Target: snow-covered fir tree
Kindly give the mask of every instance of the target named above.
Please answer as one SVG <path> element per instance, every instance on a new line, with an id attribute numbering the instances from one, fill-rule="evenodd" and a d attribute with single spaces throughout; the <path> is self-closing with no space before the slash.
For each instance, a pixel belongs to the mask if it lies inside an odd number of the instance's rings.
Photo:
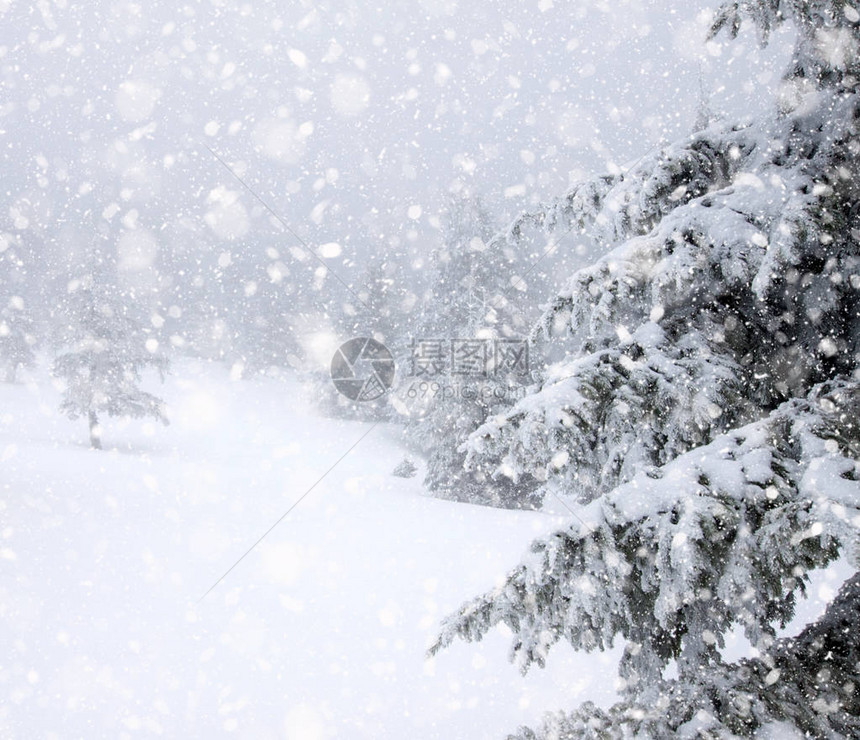
<path id="1" fill-rule="evenodd" d="M 477 197 L 457 195 L 451 197 L 442 225 L 442 244 L 433 256 L 432 300 L 426 302 L 410 346 L 410 355 L 403 362 L 409 373 L 402 381 L 399 397 L 403 409 L 410 415 L 406 438 L 427 457 L 426 487 L 441 498 L 507 507 L 528 506 L 533 503 L 528 494 L 535 487 L 527 476 L 519 480 L 486 477 L 482 472 L 464 469 L 465 451 L 460 448 L 471 433 L 509 403 L 511 398 L 529 381 L 528 346 L 523 334 L 526 327 L 524 313 L 512 302 L 510 281 L 517 259 L 516 251 L 506 244 L 487 246 L 493 233 L 491 217 Z"/>
<path id="2" fill-rule="evenodd" d="M 794 59 L 780 89 L 779 110 L 748 125 L 713 125 L 644 159 L 633 171 L 580 183 L 562 198 L 515 221 L 509 239 L 531 222 L 551 231 L 573 227 L 589 230 L 607 246 L 606 256 L 576 274 L 548 308 L 534 335 L 566 347 L 569 356 L 549 367 L 538 389 L 470 435 L 467 465 L 490 475 L 543 480 L 541 492 L 562 498 L 578 514 L 570 526 L 538 542 L 502 586 L 467 604 L 447 620 L 434 652 L 458 637 L 473 641 L 501 622 L 513 631 L 512 657 L 522 670 L 545 663 L 550 648 L 562 639 L 587 652 L 623 641 L 621 702 L 606 713 L 589 705 L 572 714 L 549 717 L 543 729 L 521 731 L 520 738 L 749 737 L 770 722 L 784 722 L 816 738 L 858 735 L 857 635 L 845 615 L 857 606 L 856 576 L 820 621 L 792 640 L 776 640 L 777 629 L 790 619 L 811 572 L 856 551 L 860 529 L 860 382 L 860 241 L 856 204 L 860 190 L 859 11 L 842 0 L 750 0 L 722 5 L 712 30 L 737 32 L 743 18 L 751 19 L 764 34 L 787 20 L 798 28 Z M 740 628 L 760 656 L 730 665 L 720 656 L 727 632 Z"/>
<path id="3" fill-rule="evenodd" d="M 197 289 L 205 294 L 206 302 L 194 309 L 204 327 L 208 324 L 209 335 L 220 330 L 221 338 L 213 342 L 212 349 L 221 357 L 242 368 L 244 374 L 265 372 L 271 368 L 285 368 L 290 366 L 290 359 L 298 355 L 300 348 L 295 328 L 301 309 L 295 275 L 291 271 L 288 257 L 281 254 L 283 248 L 277 239 L 267 235 L 227 252 L 221 252 L 206 272 L 198 276 L 202 284 Z"/>
<path id="4" fill-rule="evenodd" d="M 62 328 L 63 350 L 54 361 L 53 374 L 65 383 L 60 409 L 71 419 L 85 418 L 89 426 L 90 443 L 93 448 L 101 449 L 101 430 L 98 418 L 104 414 L 114 417 L 151 417 L 167 425 L 163 400 L 139 388 L 143 370 L 151 368 L 157 370 L 163 380 L 169 362 L 159 351 L 156 341 L 146 336 L 141 325 L 133 317 L 128 304 L 112 294 L 108 284 L 88 276 L 72 282 L 63 310 L 63 318 L 69 322 Z"/>
<path id="5" fill-rule="evenodd" d="M 35 349 L 37 342 L 35 320 L 32 310 L 33 302 L 30 297 L 34 294 L 28 275 L 24 255 L 26 251 L 21 244 L 22 240 L 5 234 L 0 236 L 0 371 L 6 382 L 14 382 L 19 369 L 33 367 L 35 363 Z"/>
<path id="6" fill-rule="evenodd" d="M 409 312 L 412 307 L 403 266 L 396 258 L 382 255 L 372 255 L 367 261 L 360 277 L 354 285 L 355 295 L 348 296 L 340 323 L 340 332 L 344 337 L 361 336 L 370 336 L 388 346 L 395 347 L 403 342 L 404 326 L 408 321 Z"/>
<path id="7" fill-rule="evenodd" d="M 6 382 L 15 382 L 18 369 L 34 367 L 35 362 L 35 351 L 36 339 L 32 320 L 25 308 L 24 299 L 20 296 L 11 296 L 6 306 L 0 312 L 0 363 L 4 368 L 4 374 Z"/>
<path id="8" fill-rule="evenodd" d="M 339 291 L 335 298 L 320 304 L 326 311 L 317 318 L 317 324 L 327 327 L 329 333 L 336 336 L 338 346 L 356 338 L 370 338 L 382 344 L 394 355 L 409 342 L 404 335 L 416 298 L 408 287 L 407 271 L 399 255 L 387 255 L 376 253 L 369 256 L 348 291 Z M 390 419 L 397 416 L 384 393 L 373 400 L 354 400 L 340 393 L 332 383 L 331 366 L 326 364 L 313 367 L 306 372 L 305 385 L 313 401 L 324 414 L 346 418 L 372 420 Z M 361 373 L 370 369 L 366 365 L 356 371 Z"/>
<path id="9" fill-rule="evenodd" d="M 824 738 L 851 738 L 860 735 L 860 698 L 854 689 L 860 657 L 860 642 L 855 637 L 857 615 L 860 611 L 860 572 L 846 582 L 821 619 L 806 627 L 797 637 L 779 639 L 759 657 L 742 659 L 738 664 L 715 663 L 704 668 L 696 682 L 674 679 L 660 681 L 654 690 L 661 697 L 653 706 L 634 700 L 623 701 L 605 711 L 588 702 L 571 714 L 561 712 L 549 714 L 538 732 L 524 727 L 508 740 L 519 740 L 632 737 L 742 737 L 751 735 L 757 727 L 772 721 L 773 738 L 781 728 L 786 737 L 797 737 L 796 729 L 805 737 Z M 721 707 L 720 726 L 716 727 L 708 712 L 701 709 L 715 702 Z"/>

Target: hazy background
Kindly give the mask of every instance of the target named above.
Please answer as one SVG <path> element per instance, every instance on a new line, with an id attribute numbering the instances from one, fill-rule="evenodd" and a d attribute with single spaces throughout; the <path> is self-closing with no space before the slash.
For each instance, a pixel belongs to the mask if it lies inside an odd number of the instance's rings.
<path id="1" fill-rule="evenodd" d="M 751 32 L 735 42 L 705 42 L 713 2 L 458 2 L 454 0 L 388 1 L 380 7 L 354 2 L 97 2 L 0 1 L 0 153 L 3 175 L 0 210 L 0 246 L 14 244 L 22 258 L 19 288 L 46 304 L 95 253 L 114 261 L 122 281 L 166 321 L 247 293 L 268 280 L 313 324 L 351 298 L 222 167 L 205 147 L 218 152 L 347 282 L 361 280 L 361 269 L 373 255 L 397 259 L 419 275 L 439 238 L 439 214 L 449 193 L 467 191 L 481 197 L 500 226 L 523 208 L 563 191 L 572 180 L 631 164 L 659 143 L 691 131 L 703 97 L 715 114 L 752 114 L 770 103 L 785 60 L 759 46 Z M 575 257 L 573 238 L 554 257 L 568 272 Z"/>

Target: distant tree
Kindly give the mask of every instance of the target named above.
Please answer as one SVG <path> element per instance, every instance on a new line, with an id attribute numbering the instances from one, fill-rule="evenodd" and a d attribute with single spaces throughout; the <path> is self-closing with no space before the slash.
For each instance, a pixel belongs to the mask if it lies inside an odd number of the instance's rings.
<path id="1" fill-rule="evenodd" d="M 148 368 L 156 369 L 163 380 L 168 368 L 167 359 L 152 345 L 148 346 L 140 324 L 132 318 L 127 305 L 110 294 L 108 289 L 86 278 L 72 291 L 62 313 L 69 323 L 65 328 L 65 351 L 55 359 L 53 374 L 67 383 L 60 408 L 70 419 L 87 418 L 92 448 L 101 449 L 100 415 L 138 417 L 152 417 L 167 425 L 163 400 L 138 388 L 142 371 Z"/>
<path id="2" fill-rule="evenodd" d="M 335 337 L 338 346 L 357 338 L 370 338 L 382 344 L 394 355 L 407 340 L 404 336 L 414 301 L 410 301 L 406 285 L 404 266 L 397 255 L 370 254 L 365 257 L 358 277 L 350 283 L 350 289 L 336 292 L 335 297 L 320 305 L 325 311 L 317 315 L 316 324 L 326 327 L 326 331 Z M 320 410 L 327 415 L 353 419 L 376 420 L 391 419 L 395 414 L 388 402 L 387 392 L 375 398 L 352 399 L 338 391 L 332 381 L 330 364 L 305 372 L 305 384 Z M 355 372 L 362 376 L 371 369 L 360 363 Z"/>
<path id="3" fill-rule="evenodd" d="M 265 372 L 272 368 L 288 368 L 300 351 L 295 325 L 302 311 L 296 272 L 302 268 L 290 264 L 290 258 L 282 253 L 283 247 L 269 235 L 263 234 L 227 253 L 221 253 L 205 278 L 203 288 L 207 293 L 211 309 L 207 319 L 210 324 L 213 318 L 220 319 L 223 327 L 218 356 L 242 364 L 244 374 Z"/>
<path id="4" fill-rule="evenodd" d="M 558 201 L 519 218 L 508 232 L 514 238 L 526 222 L 553 230 L 582 225 L 611 248 L 603 258 L 574 274 L 537 324 L 535 336 L 566 347 L 568 357 L 550 366 L 534 391 L 470 435 L 467 464 L 485 466 L 494 476 L 543 480 L 539 493 L 561 498 L 577 515 L 570 525 L 539 541 L 502 585 L 465 605 L 446 621 L 434 652 L 457 638 L 476 641 L 501 622 L 513 632 L 512 658 L 522 670 L 544 665 L 553 646 L 562 640 L 586 652 L 625 642 L 619 668 L 621 701 L 607 712 L 591 706 L 549 718 L 541 729 L 520 731 L 520 738 L 727 738 L 755 736 L 763 726 L 780 721 L 811 738 L 860 737 L 860 706 L 857 699 L 857 577 L 852 579 L 824 617 L 793 640 L 777 641 L 777 629 L 790 622 L 812 571 L 855 549 L 860 535 L 860 243 L 856 205 L 860 191 L 860 12 L 842 0 L 743 0 L 722 5 L 713 29 L 735 32 L 748 17 L 765 33 L 787 19 L 797 26 L 797 45 L 777 111 L 746 124 L 715 124 L 646 158 L 631 171 L 580 183 Z M 728 633 L 742 629 L 758 657 L 730 664 L 722 655 Z"/>
<path id="5" fill-rule="evenodd" d="M 9 299 L 7 306 L 0 311 L 0 361 L 5 367 L 5 376 L 6 382 L 15 382 L 17 373 L 20 368 L 32 368 L 35 363 L 35 355 L 34 351 L 36 340 L 32 321 L 25 307 L 23 299 L 19 296 L 14 296 Z"/>
<path id="6" fill-rule="evenodd" d="M 502 243 L 489 244 L 493 233 L 493 220 L 478 197 L 458 195 L 452 196 L 442 222 L 442 243 L 433 255 L 429 297 L 414 330 L 411 356 L 403 358 L 402 366 L 411 368 L 411 375 L 401 379 L 400 399 L 410 418 L 406 433 L 413 446 L 428 457 L 425 484 L 430 492 L 442 498 L 512 508 L 531 507 L 533 485 L 527 476 L 515 481 L 487 476 L 480 467 L 465 468 L 466 454 L 462 447 L 468 436 L 509 403 L 512 395 L 528 381 L 527 347 L 522 332 L 526 325 L 524 314 L 512 303 L 516 288 L 510 285 L 519 261 L 515 250 Z M 499 362 L 502 349 L 516 349 L 523 354 L 518 368 Z M 428 352 L 440 355 L 428 360 Z"/>
<path id="7" fill-rule="evenodd" d="M 0 238 L 0 363 L 6 382 L 15 382 L 18 370 L 31 367 L 35 365 L 36 331 L 36 317 L 32 308 L 40 303 L 31 299 L 38 293 L 34 289 L 34 278 L 27 266 L 33 262 L 32 254 L 28 250 L 28 244 L 23 238 L 2 234 Z"/>
<path id="8" fill-rule="evenodd" d="M 408 293 L 403 266 L 396 258 L 383 255 L 374 255 L 368 258 L 360 278 L 355 283 L 355 296 L 348 296 L 349 312 L 341 318 L 341 333 L 346 337 L 369 335 L 386 345 L 394 347 L 402 342 L 411 307 L 407 300 Z"/>

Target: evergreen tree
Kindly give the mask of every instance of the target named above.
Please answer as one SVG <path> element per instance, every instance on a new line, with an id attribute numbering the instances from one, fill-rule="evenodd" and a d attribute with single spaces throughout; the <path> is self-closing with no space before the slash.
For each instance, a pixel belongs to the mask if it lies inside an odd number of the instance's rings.
<path id="1" fill-rule="evenodd" d="M 294 325 L 302 308 L 298 305 L 296 277 L 290 269 L 289 258 L 276 248 L 281 246 L 276 239 L 257 235 L 252 243 L 238 245 L 237 249 L 221 253 L 201 278 L 208 300 L 208 315 L 201 318 L 203 323 L 222 322 L 223 337 L 215 346 L 218 356 L 242 365 L 245 374 L 264 372 L 271 368 L 290 368 L 290 358 L 298 355 L 300 348 Z"/>
<path id="2" fill-rule="evenodd" d="M 5 367 L 5 378 L 7 382 L 15 382 L 18 368 L 32 368 L 35 364 L 35 356 L 34 349 L 36 342 L 32 321 L 26 311 L 23 299 L 19 296 L 12 296 L 9 300 L 7 306 L 0 311 L 0 361 Z"/>
<path id="3" fill-rule="evenodd" d="M 349 296 L 348 309 L 341 321 L 341 334 L 346 337 L 361 336 L 369 336 L 392 348 L 403 342 L 404 318 L 409 313 L 409 307 L 406 302 L 408 293 L 404 278 L 404 271 L 396 259 L 373 254 L 368 260 L 361 276 L 355 286 L 356 296 Z"/>
<path id="4" fill-rule="evenodd" d="M 406 273 L 402 262 L 395 256 L 372 254 L 366 260 L 358 278 L 351 285 L 350 292 L 329 302 L 326 313 L 321 317 L 324 326 L 331 325 L 331 330 L 341 344 L 357 338 L 370 338 L 384 345 L 392 355 L 396 355 L 401 347 L 409 342 L 404 337 L 405 328 L 409 323 L 408 316 L 415 302 L 407 287 Z M 323 413 L 339 417 L 369 420 L 390 419 L 396 415 L 389 403 L 387 393 L 372 400 L 354 400 L 340 393 L 332 383 L 331 367 L 327 366 L 309 372 L 305 381 L 314 401 Z M 357 371 L 362 373 L 371 369 L 365 365 Z"/>
<path id="5" fill-rule="evenodd" d="M 3 369 L 6 382 L 15 382 L 19 368 L 32 368 L 35 364 L 35 348 L 37 343 L 34 317 L 31 308 L 34 304 L 30 299 L 34 292 L 31 287 L 25 260 L 26 250 L 21 238 L 12 238 L 7 235 L 0 235 L 0 365 Z"/>
<path id="6" fill-rule="evenodd" d="M 101 449 L 101 431 L 99 425 L 99 415 L 141 417 L 152 417 L 167 425 L 163 400 L 138 388 L 143 369 L 156 368 L 163 379 L 168 367 L 167 359 L 157 351 L 157 343 L 147 342 L 141 326 L 132 316 L 126 303 L 116 299 L 105 285 L 99 284 L 89 276 L 73 285 L 63 314 L 70 319 L 65 331 L 65 351 L 56 358 L 53 371 L 55 376 L 65 381 L 66 385 L 60 408 L 70 419 L 87 418 L 92 448 Z"/>
<path id="7" fill-rule="evenodd" d="M 503 586 L 468 604 L 447 620 L 434 652 L 458 637 L 477 640 L 501 621 L 514 632 L 512 655 L 522 670 L 544 664 L 548 650 L 561 639 L 582 650 L 603 649 L 623 639 L 621 703 L 606 713 L 587 705 L 574 714 L 548 719 L 543 730 L 520 732 L 522 738 L 705 737 L 751 736 L 768 722 L 782 721 L 821 738 L 857 733 L 856 630 L 844 629 L 846 608 L 856 608 L 856 577 L 823 618 L 795 640 L 775 642 L 776 630 L 790 619 L 810 574 L 856 546 L 860 527 L 858 342 L 860 338 L 860 254 L 855 207 L 860 179 L 858 56 L 860 14 L 847 2 L 752 0 L 722 5 L 713 28 L 737 33 L 742 18 L 751 18 L 764 34 L 788 19 L 798 26 L 796 48 L 777 112 L 745 126 L 715 124 L 649 157 L 631 172 L 581 183 L 559 200 L 518 219 L 508 233 L 514 238 L 527 222 L 552 230 L 571 225 L 589 229 L 610 247 L 606 256 L 576 274 L 540 320 L 534 335 L 568 346 L 569 357 L 549 367 L 538 389 L 470 435 L 468 464 L 516 479 L 527 475 L 544 482 L 541 490 L 582 507 L 572 525 L 537 543 Z M 731 629 L 740 627 L 762 657 L 726 665 L 719 651 Z M 678 678 L 665 678 L 671 663 Z"/>
<path id="8" fill-rule="evenodd" d="M 530 492 L 534 487 L 529 480 L 490 479 L 479 469 L 465 470 L 466 453 L 461 447 L 470 434 L 504 406 L 528 378 L 528 348 L 521 334 L 526 321 L 508 295 L 517 253 L 506 244 L 489 245 L 493 221 L 477 197 L 453 196 L 444 218 L 442 244 L 433 257 L 432 301 L 428 301 L 418 324 L 409 356 L 403 363 L 413 373 L 405 379 L 400 395 L 411 418 L 406 434 L 411 443 L 427 455 L 426 487 L 437 496 L 448 499 L 506 507 L 531 506 Z M 516 352 L 523 353 L 518 363 L 507 362 Z"/>
<path id="9" fill-rule="evenodd" d="M 855 637 L 857 615 L 860 611 L 860 572 L 846 582 L 821 619 L 810 625 L 796 637 L 779 639 L 760 657 L 744 659 L 736 664 L 707 666 L 696 683 L 675 679 L 660 682 L 657 688 L 660 698 L 653 706 L 627 700 L 605 711 L 588 702 L 573 714 L 557 713 L 548 715 L 538 733 L 525 727 L 508 740 L 632 737 L 727 737 L 747 736 L 766 723 L 789 722 L 807 737 L 826 738 L 846 738 L 860 736 L 860 700 L 854 688 L 860 656 L 860 643 Z M 719 724 L 706 708 L 716 702 L 721 708 Z"/>

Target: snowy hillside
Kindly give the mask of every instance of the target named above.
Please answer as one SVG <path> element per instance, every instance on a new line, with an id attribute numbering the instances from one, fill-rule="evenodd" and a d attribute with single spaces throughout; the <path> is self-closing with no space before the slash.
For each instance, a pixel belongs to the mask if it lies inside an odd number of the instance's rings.
<path id="1" fill-rule="evenodd" d="M 501 511 L 439 501 L 422 495 L 420 477 L 406 480 L 389 475 L 403 454 L 385 426 L 377 427 L 201 602 L 197 600 L 371 425 L 318 418 L 302 402 L 294 382 L 269 380 L 232 382 L 222 366 L 182 363 L 164 389 L 172 424 L 165 429 L 138 423 L 106 423 L 103 452 L 89 450 L 85 423 L 64 421 L 56 412 L 58 393 L 44 376 L 27 385 L 0 385 L 0 538 L 0 655 L 0 736 L 5 738 L 60 737 L 221 737 L 316 739 L 329 738 L 493 738 L 575 697 L 604 701 L 613 697 L 614 659 L 560 654 L 547 669 L 522 680 L 506 659 L 502 635 L 475 648 L 465 646 L 430 661 L 424 655 L 443 615 L 503 575 L 534 536 L 544 533 L 560 521 L 545 514 Z"/>

